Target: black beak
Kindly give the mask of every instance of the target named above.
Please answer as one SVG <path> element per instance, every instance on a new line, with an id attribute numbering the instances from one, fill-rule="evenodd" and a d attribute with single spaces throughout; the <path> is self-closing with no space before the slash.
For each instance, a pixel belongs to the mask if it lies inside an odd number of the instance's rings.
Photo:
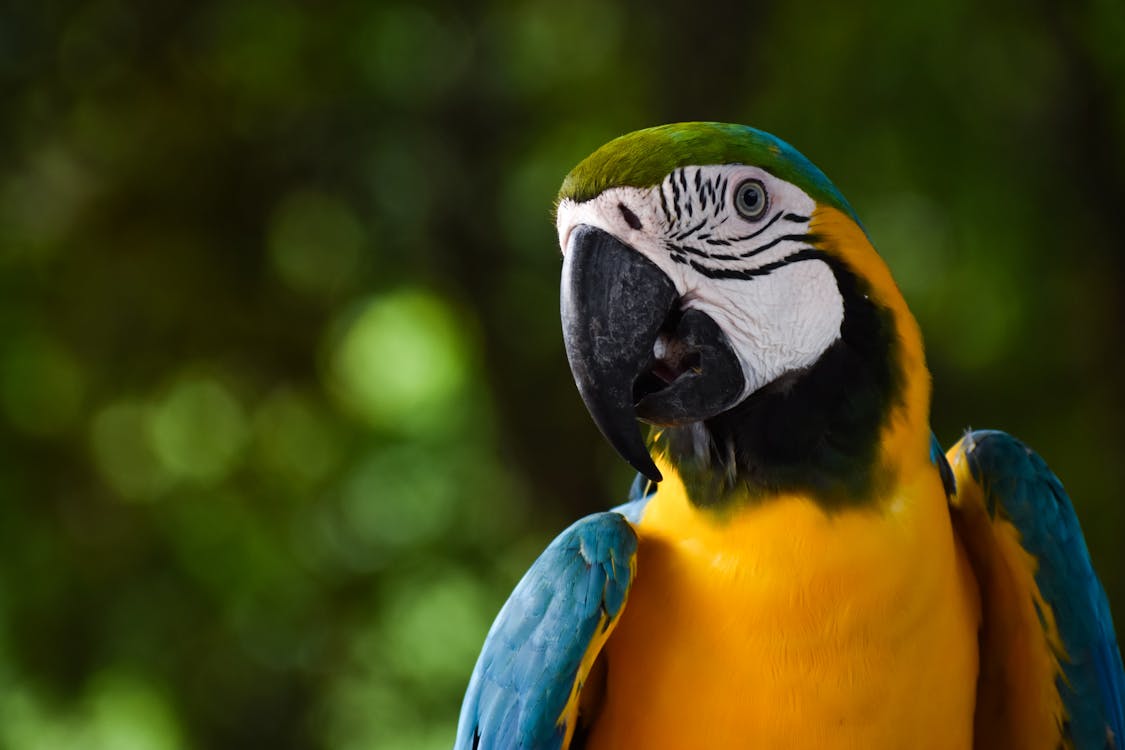
<path id="1" fill-rule="evenodd" d="M 650 455 L 636 421 L 639 417 L 652 424 L 675 425 L 707 419 L 733 406 L 741 395 L 744 383 L 741 366 L 720 328 L 711 318 L 695 309 L 680 313 L 675 285 L 654 263 L 613 236 L 597 228 L 581 225 L 572 230 L 564 262 L 561 289 L 561 313 L 566 351 L 579 392 L 599 429 L 622 457 L 647 478 L 659 483 L 662 478 Z M 664 335 L 664 354 L 658 362 L 653 349 L 659 336 Z"/>

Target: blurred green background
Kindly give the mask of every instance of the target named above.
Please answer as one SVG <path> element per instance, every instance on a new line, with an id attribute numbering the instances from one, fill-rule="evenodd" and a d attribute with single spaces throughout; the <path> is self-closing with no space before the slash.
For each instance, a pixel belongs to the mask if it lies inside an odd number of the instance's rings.
<path id="1" fill-rule="evenodd" d="M 622 500 L 630 474 L 598 436 L 572 386 L 557 325 L 558 253 L 551 220 L 553 195 L 567 169 L 604 141 L 631 129 L 673 120 L 708 119 L 752 123 L 795 143 L 849 195 L 920 318 L 935 379 L 934 429 L 947 445 L 966 427 L 1003 427 L 1036 446 L 1069 485 L 1119 621 L 1125 621 L 1124 483 L 1125 269 L 1121 228 L 1125 199 L 1125 11 L 1119 1 L 947 3 L 686 3 L 662 13 L 646 2 L 495 0 L 484 2 L 105 1 L 7 4 L 0 29 L 0 747 L 21 749 L 340 748 L 436 749 L 450 746 L 461 693 L 487 626 L 514 582 L 550 537 L 577 516 Z"/>

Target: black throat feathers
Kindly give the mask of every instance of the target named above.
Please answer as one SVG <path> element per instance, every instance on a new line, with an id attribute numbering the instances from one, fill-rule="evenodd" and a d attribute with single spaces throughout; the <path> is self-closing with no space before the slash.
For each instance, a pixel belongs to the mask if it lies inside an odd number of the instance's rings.
<path id="1" fill-rule="evenodd" d="M 894 406 L 902 404 L 904 381 L 899 340 L 892 312 L 869 299 L 869 286 L 841 261 L 821 254 L 816 260 L 828 263 L 833 271 L 845 306 L 840 336 L 811 367 L 788 374 L 760 389 L 734 408 L 700 424 L 663 429 L 653 445 L 677 467 L 693 504 L 720 509 L 738 495 L 761 500 L 780 493 L 799 492 L 811 495 L 827 510 L 862 505 L 893 479 L 880 461 L 879 436 Z"/>

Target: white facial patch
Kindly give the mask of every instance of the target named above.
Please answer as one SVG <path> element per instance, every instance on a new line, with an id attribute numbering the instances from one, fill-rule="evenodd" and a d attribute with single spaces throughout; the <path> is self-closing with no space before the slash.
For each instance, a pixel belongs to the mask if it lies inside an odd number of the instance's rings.
<path id="1" fill-rule="evenodd" d="M 816 202 L 798 187 L 755 167 L 740 164 L 677 168 L 654 188 L 617 187 L 581 204 L 565 199 L 558 208 L 557 222 L 560 244 L 565 254 L 571 231 L 579 225 L 590 225 L 611 234 L 655 263 L 674 282 L 684 309 L 698 309 L 712 318 L 723 330 L 741 362 L 746 384 L 743 398 L 785 374 L 811 366 L 839 338 L 845 308 L 833 272 L 814 245 L 808 227 Z M 767 204 L 760 218 L 747 218 L 735 208 L 738 191 L 749 181 L 756 181 L 764 188 Z"/>

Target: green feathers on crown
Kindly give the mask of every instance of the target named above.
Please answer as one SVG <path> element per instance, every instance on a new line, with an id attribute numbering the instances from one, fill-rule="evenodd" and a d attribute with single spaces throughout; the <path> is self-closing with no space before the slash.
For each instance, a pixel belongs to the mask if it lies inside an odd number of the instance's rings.
<path id="1" fill-rule="evenodd" d="M 594 198 L 606 189 L 622 186 L 645 188 L 654 186 L 675 169 L 681 167 L 739 163 L 756 166 L 803 189 L 818 202 L 836 207 L 850 216 L 854 214 L 844 197 L 818 168 L 789 144 L 767 133 L 747 126 L 712 122 L 689 122 L 665 125 L 636 131 L 610 141 L 576 166 L 565 179 L 560 191 L 559 200 L 569 199 L 580 202 Z"/>

